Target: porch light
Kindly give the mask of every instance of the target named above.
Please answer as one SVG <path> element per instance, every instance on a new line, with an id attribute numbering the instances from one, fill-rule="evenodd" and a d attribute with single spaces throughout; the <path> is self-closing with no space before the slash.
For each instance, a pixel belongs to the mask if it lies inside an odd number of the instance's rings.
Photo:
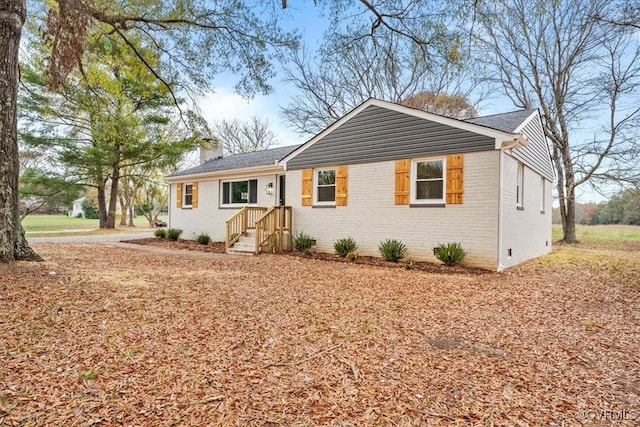
<path id="1" fill-rule="evenodd" d="M 265 191 L 267 195 L 272 196 L 274 193 L 274 184 L 272 183 L 268 183 L 266 186 Z"/>

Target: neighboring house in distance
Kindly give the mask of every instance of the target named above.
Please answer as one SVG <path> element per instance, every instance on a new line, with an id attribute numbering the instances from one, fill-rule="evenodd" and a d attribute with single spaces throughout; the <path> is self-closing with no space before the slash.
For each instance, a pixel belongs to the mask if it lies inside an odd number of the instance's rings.
<path id="1" fill-rule="evenodd" d="M 318 251 L 332 252 L 334 240 L 349 236 L 357 241 L 360 255 L 376 255 L 380 240 L 395 238 L 407 244 L 410 259 L 434 261 L 433 249 L 438 243 L 459 242 L 469 252 L 464 264 L 498 271 L 551 251 L 551 187 L 554 176 L 538 110 L 519 111 L 466 120 L 458 120 L 375 99 L 369 99 L 303 145 L 219 158 L 167 177 L 171 190 L 170 226 L 184 229 L 188 238 L 205 231 L 216 240 L 227 240 L 225 220 L 243 206 L 268 207 L 281 204 L 290 205 L 291 233 L 303 231 L 316 239 Z"/>
<path id="2" fill-rule="evenodd" d="M 84 209 L 82 206 L 83 202 L 85 201 L 86 197 L 82 197 L 73 201 L 72 210 L 67 214 L 71 217 L 77 217 L 81 214 L 84 218 Z"/>

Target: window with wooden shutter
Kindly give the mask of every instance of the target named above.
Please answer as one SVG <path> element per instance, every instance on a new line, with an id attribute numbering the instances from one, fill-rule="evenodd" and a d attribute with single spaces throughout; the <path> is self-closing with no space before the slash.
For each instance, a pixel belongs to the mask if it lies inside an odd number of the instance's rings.
<path id="1" fill-rule="evenodd" d="M 446 159 L 446 167 L 447 171 L 446 176 L 446 204 L 463 204 L 463 155 L 449 155 Z"/>
<path id="2" fill-rule="evenodd" d="M 192 208 L 197 208 L 198 206 L 198 182 L 193 182 L 192 185 Z"/>
<path id="3" fill-rule="evenodd" d="M 301 202 L 302 206 L 312 206 L 313 201 L 312 197 L 313 185 L 313 169 L 306 169 L 302 171 L 302 198 Z"/>
<path id="4" fill-rule="evenodd" d="M 181 208 L 182 206 L 182 191 L 183 183 L 177 183 L 176 186 L 176 206 L 177 208 Z"/>
<path id="5" fill-rule="evenodd" d="M 410 159 L 398 160 L 395 163 L 395 205 L 405 205 L 409 204 L 410 178 Z"/>
<path id="6" fill-rule="evenodd" d="M 348 166 L 340 166 L 336 168 L 336 195 L 335 200 L 336 206 L 347 206 L 348 192 Z"/>

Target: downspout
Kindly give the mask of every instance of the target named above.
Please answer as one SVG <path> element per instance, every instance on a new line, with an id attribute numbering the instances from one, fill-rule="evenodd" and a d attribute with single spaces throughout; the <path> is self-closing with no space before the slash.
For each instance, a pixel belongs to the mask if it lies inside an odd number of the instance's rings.
<path id="1" fill-rule="evenodd" d="M 497 271 L 500 272 L 504 270 L 504 266 L 502 262 L 502 249 L 503 219 L 503 189 L 504 179 L 503 168 L 504 150 L 500 148 L 499 155 L 499 177 L 498 200 L 498 220 L 497 263 Z"/>
<path id="2" fill-rule="evenodd" d="M 503 204 L 504 180 L 504 154 L 505 150 L 519 147 L 523 147 L 527 145 L 528 141 L 520 135 L 511 140 L 504 141 L 500 144 L 499 165 L 499 174 L 498 215 L 498 222 L 497 263 L 497 271 L 500 272 L 506 268 L 502 262 L 503 250 Z"/>
<path id="3" fill-rule="evenodd" d="M 171 190 L 172 186 L 171 184 L 168 184 L 168 219 L 167 224 L 168 222 L 168 228 L 171 228 L 171 213 L 172 211 L 171 206 L 172 200 L 173 202 L 172 194 Z"/>

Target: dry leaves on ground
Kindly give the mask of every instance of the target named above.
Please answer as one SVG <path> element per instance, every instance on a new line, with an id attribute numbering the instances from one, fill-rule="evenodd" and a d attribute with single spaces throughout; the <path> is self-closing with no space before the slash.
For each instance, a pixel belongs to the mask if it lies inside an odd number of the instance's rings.
<path id="1" fill-rule="evenodd" d="M 0 425 L 219 425 L 223 426 L 502 425 L 595 425 L 620 416 L 615 425 L 638 425 L 640 414 L 640 252 L 634 247 L 594 248 L 573 254 L 563 248 L 551 255 L 498 274 L 439 274 L 277 255 L 247 257 L 216 254 L 196 255 L 188 251 L 172 254 L 149 252 L 113 246 L 43 244 L 34 246 L 47 263 L 0 265 L 0 344 L 3 359 L 0 369 Z"/>

